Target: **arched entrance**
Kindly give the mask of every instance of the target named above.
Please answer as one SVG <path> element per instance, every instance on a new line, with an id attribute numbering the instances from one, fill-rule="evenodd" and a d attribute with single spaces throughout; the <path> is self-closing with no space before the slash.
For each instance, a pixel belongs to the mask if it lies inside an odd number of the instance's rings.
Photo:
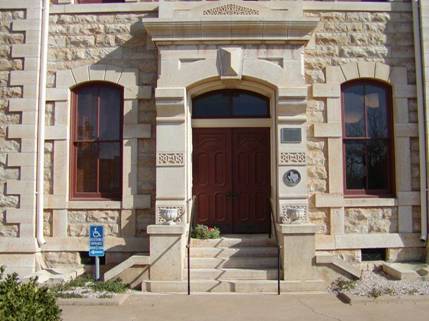
<path id="1" fill-rule="evenodd" d="M 270 221 L 268 204 L 271 190 L 270 157 L 270 127 L 228 127 L 222 126 L 226 119 L 259 119 L 270 118 L 269 98 L 244 90 L 231 90 L 227 89 L 210 92 L 196 97 L 192 100 L 192 119 L 211 119 L 214 127 L 193 127 L 193 153 L 192 157 L 193 187 L 193 193 L 197 198 L 197 223 L 219 227 L 222 233 L 268 233 Z"/>

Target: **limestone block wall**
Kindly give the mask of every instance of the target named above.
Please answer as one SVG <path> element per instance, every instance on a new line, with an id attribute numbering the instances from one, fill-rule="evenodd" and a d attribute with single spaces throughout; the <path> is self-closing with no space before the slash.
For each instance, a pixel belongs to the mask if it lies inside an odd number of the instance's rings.
<path id="1" fill-rule="evenodd" d="M 36 266 L 35 255 L 36 250 L 35 231 L 35 200 L 36 174 L 35 170 L 36 154 L 37 95 L 39 50 L 40 44 L 40 24 L 41 14 L 40 1 L 28 0 L 6 1 L 0 0 L 0 179 L 1 183 L 0 196 L 0 265 L 6 265 L 9 272 L 13 271 L 23 274 L 33 272 Z"/>
<path id="2" fill-rule="evenodd" d="M 104 225 L 107 239 L 108 261 L 119 252 L 148 252 L 148 242 L 146 232 L 146 226 L 154 223 L 155 173 L 155 106 L 152 92 L 157 78 L 157 50 L 144 32 L 133 33 L 134 28 L 140 28 L 139 23 L 140 19 L 152 15 L 143 8 L 132 13 L 117 13 L 113 9 L 106 13 L 83 12 L 73 12 L 66 14 L 57 13 L 54 6 L 51 10 L 48 59 L 49 79 L 47 98 L 48 102 L 46 117 L 48 140 L 46 144 L 46 159 L 45 190 L 51 192 L 46 196 L 45 209 L 52 212 L 52 232 L 43 249 L 46 253 L 45 258 L 50 265 L 60 262 L 75 264 L 77 252 L 87 251 L 87 240 L 89 225 L 95 223 Z M 121 201 L 69 201 L 69 166 L 71 89 L 75 86 L 88 81 L 107 81 L 120 84 L 124 89 L 123 166 L 123 196 Z"/>
<path id="3" fill-rule="evenodd" d="M 16 139 L 9 139 L 7 135 L 7 126 L 13 124 L 20 124 L 21 120 L 21 114 L 10 112 L 8 108 L 9 98 L 13 98 L 22 97 L 22 88 L 19 86 L 9 86 L 9 80 L 11 71 L 23 70 L 23 59 L 19 58 L 12 58 L 11 53 L 12 45 L 20 45 L 24 43 L 25 37 L 24 32 L 13 32 L 12 27 L 13 22 L 25 19 L 26 10 L 21 9 L 4 9 L 0 11 L 0 38 L 2 41 L 0 52 L 0 149 L 0 155 L 1 159 L 0 166 L 0 178 L 2 187 L 0 191 L 0 206 L 1 210 L 0 233 L 0 237 L 19 237 L 19 224 L 7 223 L 5 219 L 5 209 L 10 208 L 17 208 L 19 205 L 19 197 L 5 193 L 6 185 L 7 180 L 19 180 L 19 169 L 7 165 L 7 152 L 19 152 L 20 148 L 20 141 Z"/>
<path id="4" fill-rule="evenodd" d="M 305 50 L 305 72 L 306 82 L 314 88 L 308 98 L 307 114 L 308 122 L 308 181 L 310 196 L 309 218 L 312 222 L 323 225 L 318 238 L 317 249 L 342 251 L 357 248 L 385 247 L 389 248 L 404 247 L 412 253 L 421 253 L 417 248 L 424 245 L 417 240 L 420 229 L 419 170 L 419 151 L 417 127 L 416 83 L 411 6 L 404 4 L 388 10 L 381 8 L 358 11 L 351 10 L 354 5 L 341 4 L 335 8 L 326 4 L 305 12 L 308 16 L 320 17 L 320 22 Z M 349 199 L 343 196 L 343 192 L 340 85 L 347 80 L 366 77 L 379 79 L 392 84 L 394 100 L 394 122 L 396 197 L 389 199 L 369 199 L 361 198 Z M 395 242 L 395 235 L 406 235 L 408 242 Z M 384 235 L 383 241 L 375 245 L 374 241 L 378 238 Z"/>

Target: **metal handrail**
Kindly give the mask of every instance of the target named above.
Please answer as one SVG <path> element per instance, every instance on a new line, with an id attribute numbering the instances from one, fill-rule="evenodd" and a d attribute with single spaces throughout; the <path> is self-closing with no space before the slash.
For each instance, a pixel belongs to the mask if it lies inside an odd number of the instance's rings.
<path id="1" fill-rule="evenodd" d="M 276 242 L 277 250 L 277 294 L 279 295 L 281 294 L 280 279 L 280 274 L 281 266 L 280 262 L 281 248 L 278 238 L 277 231 L 276 227 L 274 226 L 274 234 Z M 275 222 L 273 210 L 271 201 L 269 198 L 268 202 L 269 203 L 270 217 L 270 221 L 269 238 L 273 237 L 272 236 L 272 227 L 273 223 L 275 225 Z"/>
<path id="2" fill-rule="evenodd" d="M 195 212 L 196 202 L 196 196 L 193 196 L 192 198 L 191 213 L 189 219 L 189 223 L 188 238 L 186 247 L 187 249 L 187 282 L 188 294 L 189 296 L 191 291 L 190 274 L 191 265 L 190 262 L 190 250 L 191 236 L 192 230 L 194 223 Z"/>

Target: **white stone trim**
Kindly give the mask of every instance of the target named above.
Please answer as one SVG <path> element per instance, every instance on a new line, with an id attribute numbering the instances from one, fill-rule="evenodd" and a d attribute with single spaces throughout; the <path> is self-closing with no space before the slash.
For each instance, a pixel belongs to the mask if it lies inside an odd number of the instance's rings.
<path id="1" fill-rule="evenodd" d="M 37 156 L 36 141 L 37 112 L 36 108 L 37 102 L 37 92 L 35 84 L 37 83 L 37 62 L 39 58 L 39 48 L 40 44 L 39 33 L 41 22 L 41 2 L 28 0 L 6 1 L 0 0 L 0 7 L 5 10 L 12 9 L 24 10 L 26 18 L 12 22 L 12 31 L 26 32 L 26 42 L 22 44 L 11 45 L 11 58 L 24 58 L 24 70 L 10 72 L 10 85 L 23 86 L 23 94 L 22 98 L 9 99 L 9 111 L 21 112 L 21 124 L 9 124 L 7 130 L 7 139 L 19 139 L 21 143 L 20 153 L 7 153 L 8 166 L 16 166 L 20 168 L 20 180 L 6 180 L 6 193 L 19 196 L 19 208 L 6 210 L 5 219 L 7 223 L 19 224 L 19 239 L 15 238 L 13 243 L 9 244 L 6 238 L 1 238 L 1 243 L 10 246 L 5 248 L 1 248 L 0 252 L 18 251 L 17 246 L 20 252 L 35 252 L 36 244 L 34 237 L 35 233 L 35 213 L 36 173 L 35 169 Z M 24 239 L 31 239 L 33 242 L 25 242 Z"/>
<path id="2" fill-rule="evenodd" d="M 55 125 L 46 127 L 47 136 L 54 141 L 54 175 L 53 179 L 54 189 L 54 194 L 45 196 L 45 208 L 57 210 L 68 209 L 145 209 L 151 207 L 151 194 L 137 194 L 137 175 L 138 139 L 151 138 L 151 124 L 138 123 L 138 109 L 139 99 L 152 99 L 152 86 L 139 86 L 139 69 L 121 68 L 113 65 L 99 64 L 81 66 L 68 70 L 60 70 L 56 72 L 55 88 L 47 88 L 47 100 L 55 102 L 55 109 L 61 112 L 55 112 Z M 93 81 L 104 81 L 120 85 L 124 88 L 123 152 L 122 182 L 123 188 L 121 201 L 93 201 L 77 200 L 69 201 L 69 176 L 64 180 L 64 173 L 69 173 L 69 153 L 70 103 L 70 90 L 78 85 Z M 57 224 L 65 224 L 67 220 L 62 220 Z M 68 227 L 60 226 L 58 230 L 64 230 Z M 19 107 L 20 102 L 14 102 L 14 106 Z"/>
<path id="3" fill-rule="evenodd" d="M 331 2 L 309 1 L 303 1 L 303 7 L 304 11 L 338 11 L 377 12 L 410 12 L 412 9 L 410 3 L 400 3 L 396 2 L 392 3 L 371 3 L 363 5 L 361 3 L 345 2 Z"/>
<path id="4" fill-rule="evenodd" d="M 325 194 L 316 194 L 315 203 L 316 207 L 331 207 L 330 213 L 332 233 L 343 234 L 343 228 L 338 225 L 344 223 L 344 207 L 391 206 L 399 206 L 401 219 L 399 223 L 399 231 L 410 231 L 410 218 L 406 219 L 405 216 L 410 214 L 409 205 L 419 205 L 419 192 L 411 192 L 411 173 L 409 169 L 410 149 L 410 137 L 418 137 L 418 131 L 417 126 L 408 122 L 408 98 L 416 98 L 416 89 L 414 85 L 408 85 L 406 67 L 392 67 L 379 62 L 351 62 L 343 65 L 327 67 L 325 71 L 326 83 L 313 84 L 313 97 L 326 99 L 327 122 L 314 124 L 313 133 L 316 138 L 327 138 L 328 144 L 328 171 L 329 193 Z M 394 130 L 395 162 L 396 191 L 397 197 L 393 199 L 355 198 L 346 198 L 343 194 L 343 178 L 341 104 L 341 83 L 358 79 L 375 79 L 392 85 Z"/>
<path id="5" fill-rule="evenodd" d="M 47 252 L 51 252 L 84 251 L 88 251 L 88 237 L 47 237 L 46 239 L 47 243 L 42 246 L 42 251 Z M 107 251 L 111 250 L 115 252 L 137 252 L 141 253 L 143 249 L 148 249 L 149 242 L 148 237 L 116 237 L 110 236 L 105 238 L 105 250 Z"/>
<path id="6" fill-rule="evenodd" d="M 131 1 L 126 1 L 126 3 L 110 3 L 103 4 L 99 3 L 95 5 L 93 4 L 53 4 L 50 11 L 51 15 L 54 14 L 73 14 L 96 13 L 115 13 L 120 12 L 124 13 L 147 12 L 155 11 L 159 7 L 158 3 L 148 3 L 144 2 L 134 3 L 127 3 Z"/>

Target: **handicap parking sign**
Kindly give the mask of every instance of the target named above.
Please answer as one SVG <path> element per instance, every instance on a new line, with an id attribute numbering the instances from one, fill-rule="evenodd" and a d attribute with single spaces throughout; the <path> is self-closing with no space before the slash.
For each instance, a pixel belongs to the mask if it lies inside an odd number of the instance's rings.
<path id="1" fill-rule="evenodd" d="M 90 225 L 89 236 L 89 256 L 97 257 L 106 255 L 104 253 L 104 226 L 100 225 Z"/>

